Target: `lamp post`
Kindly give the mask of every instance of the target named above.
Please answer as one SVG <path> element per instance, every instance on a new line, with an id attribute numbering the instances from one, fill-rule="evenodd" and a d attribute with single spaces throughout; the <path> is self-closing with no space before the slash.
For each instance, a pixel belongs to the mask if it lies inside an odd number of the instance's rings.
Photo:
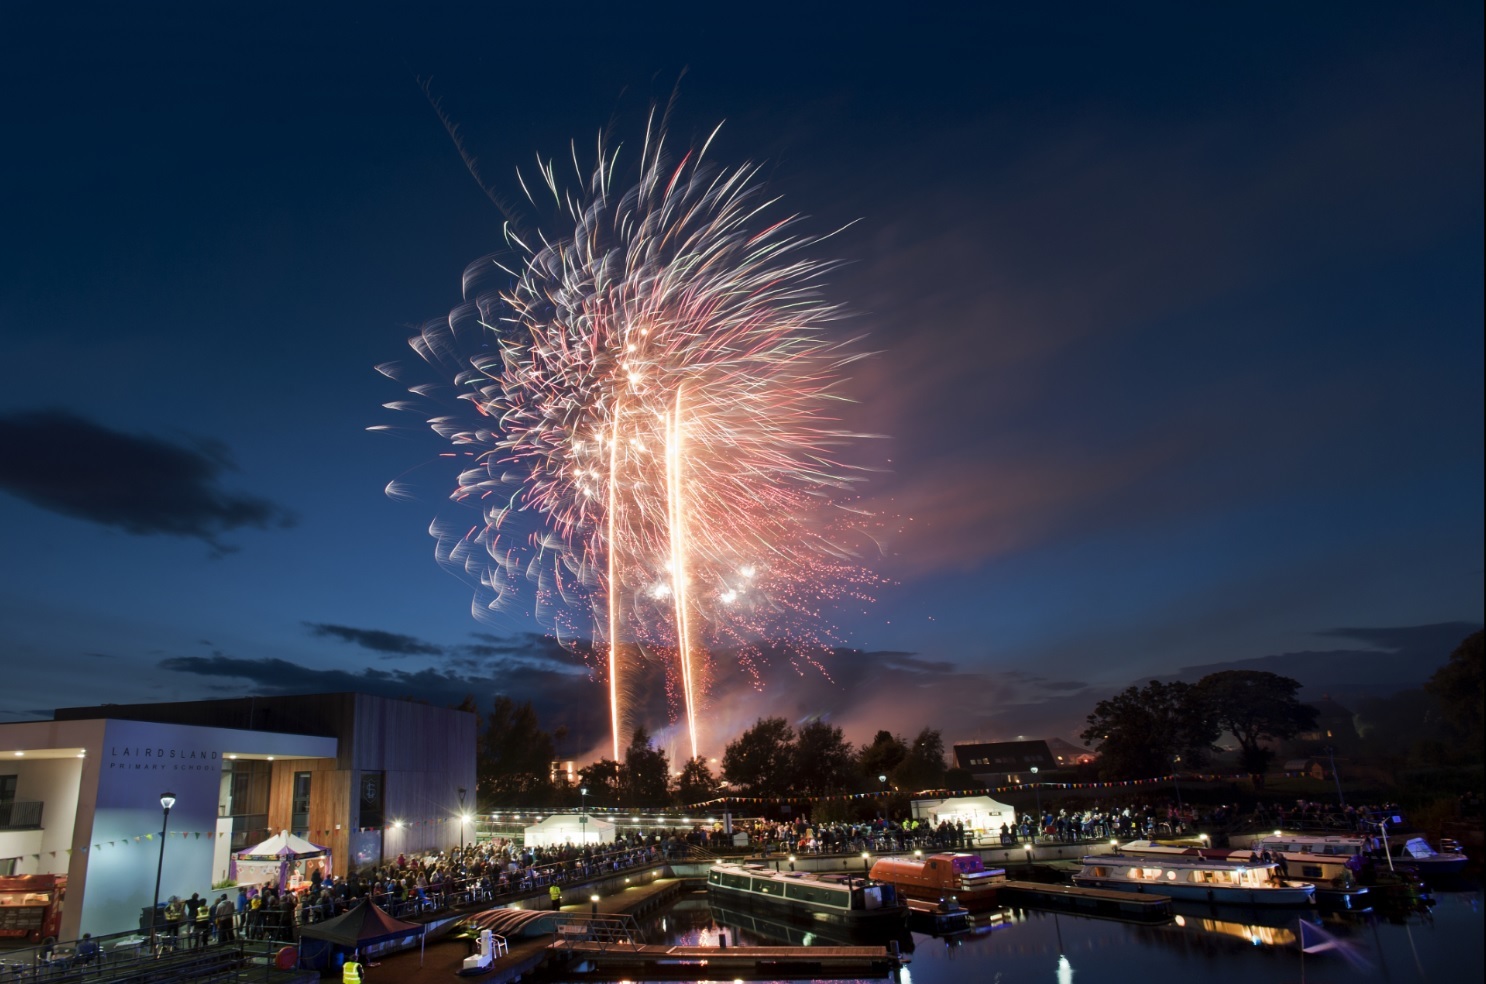
<path id="1" fill-rule="evenodd" d="M 586 805 L 586 798 L 588 791 L 587 787 L 580 787 L 580 842 L 586 846 L 586 828 L 587 824 Z"/>
<path id="2" fill-rule="evenodd" d="M 1043 818 L 1040 803 L 1040 782 L 1037 781 L 1036 777 L 1039 771 L 1038 766 L 1033 766 L 1029 769 L 1033 775 L 1034 792 L 1036 799 L 1036 806 L 1037 812 L 1032 833 L 1032 842 L 1036 843 L 1038 834 L 1041 830 Z"/>
<path id="3" fill-rule="evenodd" d="M 595 918 L 598 914 L 598 905 L 600 897 L 596 894 L 590 895 L 591 909 L 591 913 Z"/>
<path id="4" fill-rule="evenodd" d="M 150 940 L 151 950 L 155 948 L 157 937 L 157 928 L 159 912 L 159 899 L 161 880 L 163 872 L 163 852 L 168 823 L 169 814 L 176 801 L 175 793 L 167 791 L 160 795 L 159 800 L 162 810 L 162 824 L 161 839 L 157 864 L 157 875 L 154 891 L 154 904 L 151 911 L 151 933 Z"/>
<path id="5" fill-rule="evenodd" d="M 870 873 L 870 853 L 865 850 L 862 854 L 864 873 L 865 875 Z"/>
<path id="6" fill-rule="evenodd" d="M 464 847 L 464 826 L 468 819 L 465 809 L 467 790 L 465 787 L 459 787 L 457 791 L 460 805 L 460 850 L 462 855 Z"/>
<path id="7" fill-rule="evenodd" d="M 1344 796 L 1334 761 L 1334 746 L 1327 746 L 1326 750 L 1333 777 L 1336 787 L 1340 806 L 1345 809 L 1346 805 Z"/>

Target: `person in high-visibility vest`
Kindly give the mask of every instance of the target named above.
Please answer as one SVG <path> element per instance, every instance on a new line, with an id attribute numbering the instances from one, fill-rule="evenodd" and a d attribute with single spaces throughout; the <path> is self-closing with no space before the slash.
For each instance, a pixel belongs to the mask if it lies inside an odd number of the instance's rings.
<path id="1" fill-rule="evenodd" d="M 364 980 L 361 965 L 358 959 L 359 953 L 355 952 L 346 959 L 342 967 L 342 984 L 360 984 Z"/>
<path id="2" fill-rule="evenodd" d="M 552 884 L 549 888 L 549 894 L 553 910 L 557 911 L 561 909 L 561 890 L 558 885 Z"/>
<path id="3" fill-rule="evenodd" d="M 209 942 L 211 930 L 211 906 L 203 900 L 197 908 L 194 918 L 194 928 L 197 946 L 204 946 Z"/>

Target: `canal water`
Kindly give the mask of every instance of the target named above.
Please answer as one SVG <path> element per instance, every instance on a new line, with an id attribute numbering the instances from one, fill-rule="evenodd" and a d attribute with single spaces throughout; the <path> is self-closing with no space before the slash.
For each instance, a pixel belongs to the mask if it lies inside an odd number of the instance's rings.
<path id="1" fill-rule="evenodd" d="M 912 959 L 902 970 L 881 980 L 904 984 L 936 984 L 1036 982 L 1051 984 L 1160 984 L 1179 981 L 1249 984 L 1276 982 L 1413 982 L 1480 981 L 1486 973 L 1486 912 L 1479 883 L 1464 883 L 1433 892 L 1433 906 L 1401 905 L 1382 912 L 1354 913 L 1283 909 L 1237 909 L 1178 903 L 1176 919 L 1166 925 L 1149 926 L 1061 913 L 1005 909 L 982 915 L 971 930 L 946 936 L 906 931 L 897 943 Z M 648 942 L 696 945 L 749 945 L 887 945 L 887 939 L 820 935 L 767 917 L 756 910 L 713 909 L 704 892 L 686 896 L 641 923 Z M 1328 948 L 1302 955 L 1298 940 L 1301 918 L 1307 920 L 1306 943 Z"/>

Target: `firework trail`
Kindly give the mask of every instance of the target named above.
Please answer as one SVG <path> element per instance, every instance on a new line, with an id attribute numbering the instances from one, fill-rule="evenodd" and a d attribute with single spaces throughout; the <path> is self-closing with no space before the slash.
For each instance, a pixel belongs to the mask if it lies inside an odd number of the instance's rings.
<path id="1" fill-rule="evenodd" d="M 804 256 L 819 239 L 797 231 L 798 216 L 774 216 L 752 165 L 730 170 L 702 163 L 708 144 L 672 160 L 651 117 L 633 185 L 618 187 L 619 151 L 599 139 L 595 168 L 585 172 L 573 152 L 574 186 L 563 185 L 552 162 L 538 161 L 541 183 L 521 183 L 533 205 L 555 207 L 553 227 L 529 232 L 506 226 L 508 253 L 472 264 L 465 277 L 465 303 L 409 341 L 474 410 L 437 415 L 428 422 L 468 461 L 452 498 L 479 503 L 485 521 L 461 537 L 444 537 L 439 558 L 478 576 L 494 609 L 511 603 L 526 582 L 535 582 L 538 613 L 573 638 L 590 633 L 605 661 L 615 759 L 628 717 L 627 669 L 636 659 L 667 659 L 695 758 L 708 653 L 722 646 L 735 648 L 746 663 L 752 644 L 769 635 L 786 638 L 805 662 L 835 641 L 821 614 L 830 602 L 862 597 L 873 578 L 860 565 L 852 532 L 864 519 L 839 503 L 858 475 L 838 462 L 839 449 L 853 438 L 834 417 L 844 367 L 860 355 L 826 331 L 841 311 L 821 298 L 820 281 L 835 265 Z M 398 409 L 421 409 L 414 401 L 387 404 Z M 430 397 L 433 387 L 413 386 L 415 396 Z"/>

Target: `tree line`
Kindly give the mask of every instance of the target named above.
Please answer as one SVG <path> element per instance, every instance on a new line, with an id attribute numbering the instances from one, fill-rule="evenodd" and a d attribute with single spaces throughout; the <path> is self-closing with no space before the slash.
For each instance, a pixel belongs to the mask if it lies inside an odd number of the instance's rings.
<path id="1" fill-rule="evenodd" d="M 840 728 L 823 721 L 809 721 L 797 729 L 780 717 L 762 718 L 727 745 L 716 772 L 705 758 L 693 758 L 675 770 L 666 751 L 657 748 L 647 729 L 636 728 L 619 761 L 604 757 L 578 770 L 576 787 L 552 772 L 556 746 L 567 734 L 543 732 L 532 704 L 500 696 L 483 717 L 476 757 L 480 798 L 507 805 L 568 805 L 662 807 L 704 802 L 722 795 L 758 796 L 829 795 L 890 789 L 914 790 L 937 787 L 949 780 L 971 785 L 970 775 L 946 767 L 944 742 L 939 730 L 926 728 L 910 739 L 880 729 L 869 743 L 854 748 Z"/>
<path id="2" fill-rule="evenodd" d="M 1317 710 L 1298 699 L 1299 681 L 1263 671 L 1234 670 L 1209 674 L 1195 684 L 1154 682 L 1133 687 L 1097 704 L 1080 737 L 1098 752 L 1098 771 L 1102 778 L 1120 779 L 1148 777 L 1201 768 L 1210 761 L 1222 733 L 1231 734 L 1238 744 L 1240 768 L 1255 776 L 1262 776 L 1275 758 L 1275 746 L 1316 730 Z M 1483 683 L 1483 632 L 1477 632 L 1463 640 L 1423 687 L 1362 701 L 1348 726 L 1289 746 L 1293 753 L 1355 755 L 1366 762 L 1379 764 L 1392 779 L 1405 767 L 1428 771 L 1481 764 L 1486 687 Z"/>
<path id="3" fill-rule="evenodd" d="M 817 719 L 795 727 L 781 717 L 762 718 L 727 745 L 716 772 L 706 759 L 687 760 L 678 771 L 644 728 L 636 729 L 619 762 L 605 757 L 579 770 L 577 787 L 551 774 L 556 748 L 567 732 L 543 732 L 532 705 L 500 696 L 482 720 L 477 758 L 480 797 L 501 805 L 684 806 L 725 795 L 783 797 L 900 790 L 969 789 L 980 785 L 964 770 L 946 767 L 944 742 L 939 730 L 924 727 L 912 740 L 881 729 L 870 742 L 854 748 L 838 727 Z M 1099 754 L 1093 769 L 1104 779 L 1147 778 L 1203 768 L 1211 762 L 1222 734 L 1231 734 L 1238 745 L 1240 768 L 1261 777 L 1275 758 L 1274 748 L 1316 728 L 1317 710 L 1298 699 L 1299 681 L 1264 671 L 1232 670 L 1207 675 L 1196 683 L 1151 681 L 1097 702 L 1080 737 Z M 1309 752 L 1351 752 L 1397 766 L 1474 764 L 1478 774 L 1483 742 L 1482 632 L 1468 636 L 1422 689 L 1364 702 L 1355 718 L 1359 732 L 1322 737 Z"/>

